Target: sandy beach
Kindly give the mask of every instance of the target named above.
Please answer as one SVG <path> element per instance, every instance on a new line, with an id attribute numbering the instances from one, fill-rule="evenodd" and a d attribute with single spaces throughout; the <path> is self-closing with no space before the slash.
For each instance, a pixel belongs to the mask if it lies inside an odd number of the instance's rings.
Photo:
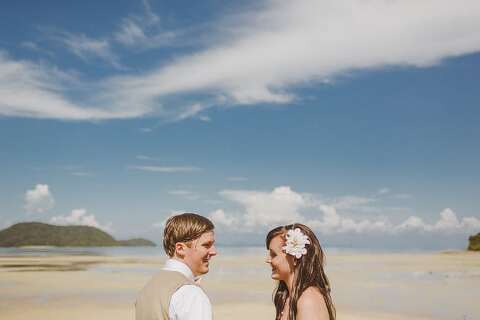
<path id="1" fill-rule="evenodd" d="M 437 253 L 333 254 L 328 255 L 327 270 L 333 286 L 333 295 L 337 310 L 337 318 L 349 320 L 378 319 L 458 319 L 480 319 L 480 306 L 476 300 L 480 292 L 480 254 L 464 252 Z M 19 320 L 101 319 L 134 320 L 134 302 L 136 294 L 148 280 L 164 264 L 164 258 L 157 257 L 81 255 L 25 256 L 5 256 L 0 256 L 0 319 Z M 202 284 L 210 295 L 214 309 L 215 319 L 273 319 L 273 306 L 271 302 L 271 295 L 274 282 L 269 279 L 270 270 L 260 255 L 218 256 L 211 265 L 211 272 L 202 279 Z"/>

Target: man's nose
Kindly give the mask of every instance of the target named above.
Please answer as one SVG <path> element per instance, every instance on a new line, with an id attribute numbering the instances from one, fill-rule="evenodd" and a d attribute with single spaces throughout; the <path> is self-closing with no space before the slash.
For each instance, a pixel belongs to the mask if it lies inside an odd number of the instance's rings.
<path id="1" fill-rule="evenodd" d="M 214 256 L 218 254 L 218 252 L 214 244 L 210 249 L 209 255 L 212 256 Z"/>
<path id="2" fill-rule="evenodd" d="M 268 255 L 265 260 L 265 261 L 267 264 L 271 264 L 271 259 Z"/>

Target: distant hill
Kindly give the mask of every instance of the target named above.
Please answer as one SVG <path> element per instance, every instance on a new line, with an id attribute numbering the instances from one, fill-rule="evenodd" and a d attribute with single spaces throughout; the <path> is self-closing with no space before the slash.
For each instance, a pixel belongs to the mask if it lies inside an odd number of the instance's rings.
<path id="1" fill-rule="evenodd" d="M 480 233 L 479 233 L 476 235 L 470 236 L 469 239 L 469 243 L 468 250 L 476 251 L 480 251 Z"/>
<path id="2" fill-rule="evenodd" d="M 156 246 L 156 244 L 149 240 L 148 240 L 141 238 L 133 238 L 135 239 L 123 240 L 118 240 L 119 245 L 124 246 Z"/>
<path id="3" fill-rule="evenodd" d="M 36 222 L 25 222 L 16 224 L 0 231 L 0 247 L 40 246 L 83 246 L 87 247 L 92 246 L 155 246 L 155 243 L 145 239 L 117 240 L 107 233 L 95 227 L 74 225 L 68 226 L 59 226 Z"/>

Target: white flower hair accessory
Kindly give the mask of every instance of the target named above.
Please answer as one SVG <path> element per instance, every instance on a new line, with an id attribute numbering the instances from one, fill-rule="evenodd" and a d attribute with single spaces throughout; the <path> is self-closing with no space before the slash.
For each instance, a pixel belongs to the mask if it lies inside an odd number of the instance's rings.
<path id="1" fill-rule="evenodd" d="M 288 230 L 286 237 L 286 245 L 281 248 L 287 253 L 294 256 L 298 259 L 307 253 L 306 245 L 311 243 L 308 238 L 298 227 L 293 230 Z"/>

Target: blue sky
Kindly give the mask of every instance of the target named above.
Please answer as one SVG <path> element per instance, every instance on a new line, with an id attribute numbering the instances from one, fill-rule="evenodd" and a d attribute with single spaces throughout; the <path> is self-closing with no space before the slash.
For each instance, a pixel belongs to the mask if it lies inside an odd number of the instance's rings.
<path id="1" fill-rule="evenodd" d="M 469 235 L 480 231 L 479 109 L 480 51 L 480 5 L 474 1 L 419 1 L 299 1 L 294 4 L 275 1 L 234 4 L 217 1 L 188 2 L 154 0 L 68 3 L 53 1 L 40 4 L 24 1 L 0 5 L 0 56 L 0 220 L 2 228 L 19 221 L 35 220 L 63 224 L 75 223 L 99 226 L 120 238 L 143 236 L 159 242 L 163 220 L 177 211 L 195 211 L 210 217 L 216 222 L 219 238 L 224 244 L 260 243 L 267 228 L 296 220 L 311 225 L 327 245 L 403 247 L 463 248 Z"/>

